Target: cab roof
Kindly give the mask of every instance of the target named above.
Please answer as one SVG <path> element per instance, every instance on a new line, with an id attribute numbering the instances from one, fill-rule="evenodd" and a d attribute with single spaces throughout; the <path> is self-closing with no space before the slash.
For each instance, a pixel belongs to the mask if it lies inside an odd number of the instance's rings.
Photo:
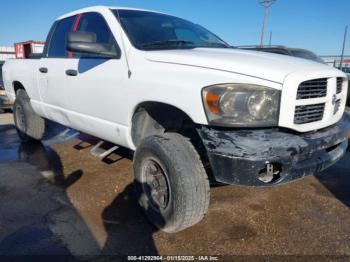
<path id="1" fill-rule="evenodd" d="M 90 6 L 92 7 L 88 7 L 73 11 L 63 15 L 57 18 L 56 20 L 60 20 L 68 17 L 83 13 L 90 12 L 101 12 L 111 10 L 131 10 L 144 11 L 158 13 L 162 13 L 160 12 L 159 12 L 151 10 L 134 8 L 130 7 L 112 6 Z"/>

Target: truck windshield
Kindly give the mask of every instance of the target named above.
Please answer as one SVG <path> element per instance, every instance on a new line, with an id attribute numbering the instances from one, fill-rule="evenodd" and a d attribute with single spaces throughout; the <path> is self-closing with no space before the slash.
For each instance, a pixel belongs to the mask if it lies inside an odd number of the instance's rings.
<path id="1" fill-rule="evenodd" d="M 229 45 L 218 37 L 201 26 L 179 18 L 172 16 L 145 11 L 129 10 L 112 10 L 116 17 L 120 22 L 124 30 L 135 47 L 142 50 L 182 49 L 202 47 L 217 48 L 229 48 Z"/>
<path id="2" fill-rule="evenodd" d="M 296 57 L 303 58 L 310 60 L 312 60 L 321 63 L 325 63 L 322 59 L 312 52 L 311 51 L 303 50 L 293 49 L 295 50 L 291 50 L 292 54 Z"/>

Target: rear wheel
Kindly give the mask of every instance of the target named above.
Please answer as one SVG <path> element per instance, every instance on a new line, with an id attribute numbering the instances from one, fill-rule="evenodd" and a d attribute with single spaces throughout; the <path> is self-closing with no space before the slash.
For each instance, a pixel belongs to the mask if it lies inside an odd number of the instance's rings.
<path id="1" fill-rule="evenodd" d="M 134 161 L 134 167 L 135 185 L 140 205 L 141 205 L 150 221 L 156 226 L 166 232 L 172 233 L 180 231 L 193 225 L 201 221 L 204 216 L 207 212 L 209 203 L 209 184 L 207 175 L 197 152 L 188 139 L 179 134 L 173 133 L 167 133 L 162 136 L 153 136 L 145 138 L 140 144 L 136 151 Z"/>
<path id="2" fill-rule="evenodd" d="M 45 128 L 45 120 L 36 114 L 32 108 L 30 101 L 30 99 L 27 94 L 25 90 L 19 89 L 16 94 L 16 99 L 14 103 L 13 108 L 14 122 L 18 133 L 22 141 L 27 142 L 34 140 L 41 140 L 44 134 Z"/>

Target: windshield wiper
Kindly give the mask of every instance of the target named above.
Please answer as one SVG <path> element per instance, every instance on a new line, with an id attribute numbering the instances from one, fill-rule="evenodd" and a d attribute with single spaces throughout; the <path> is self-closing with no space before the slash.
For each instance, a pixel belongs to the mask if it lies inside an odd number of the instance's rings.
<path id="1" fill-rule="evenodd" d="M 181 40 L 177 40 L 176 39 L 172 40 L 168 40 L 158 41 L 146 43 L 141 45 L 141 47 L 153 47 L 166 46 L 170 46 L 174 45 L 177 46 L 194 45 L 194 43 L 190 41 Z"/>
<path id="2" fill-rule="evenodd" d="M 225 48 L 229 48 L 231 47 L 223 43 L 215 42 L 208 42 L 204 43 L 205 44 L 198 46 L 201 47 L 216 47 Z"/>

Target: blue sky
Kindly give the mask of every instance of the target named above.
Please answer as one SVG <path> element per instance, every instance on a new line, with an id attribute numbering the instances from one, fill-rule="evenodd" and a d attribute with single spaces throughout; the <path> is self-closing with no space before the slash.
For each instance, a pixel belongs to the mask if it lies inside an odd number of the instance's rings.
<path id="1" fill-rule="evenodd" d="M 263 9 L 257 4 L 258 0 L 55 0 L 0 0 L 0 46 L 11 45 L 15 42 L 29 40 L 44 40 L 54 19 L 59 16 L 70 11 L 84 7 L 95 5 L 130 6 L 156 10 L 172 14 L 200 24 L 214 32 L 232 45 L 246 45 L 259 43 Z M 320 55 L 335 55 L 340 54 L 345 24 L 350 25 L 350 0 L 279 0 L 271 7 L 267 25 L 266 43 L 268 43 L 269 31 L 273 32 L 272 44 L 282 44 L 293 47 L 300 47 L 312 50 Z M 346 48 L 346 54 L 350 55 L 350 29 L 349 31 Z"/>

